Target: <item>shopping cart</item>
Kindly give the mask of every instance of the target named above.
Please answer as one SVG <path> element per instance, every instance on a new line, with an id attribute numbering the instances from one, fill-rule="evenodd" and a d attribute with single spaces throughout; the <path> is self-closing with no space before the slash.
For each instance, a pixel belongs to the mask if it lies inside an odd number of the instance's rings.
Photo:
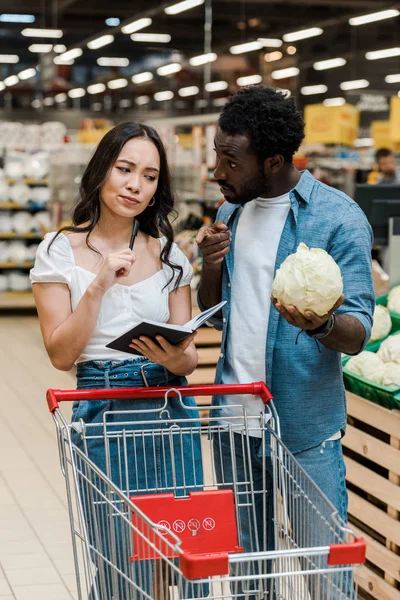
<path id="1" fill-rule="evenodd" d="M 353 600 L 358 596 L 353 571 L 365 561 L 365 540 L 356 537 L 341 519 L 333 506 L 307 475 L 281 441 L 278 418 L 269 389 L 261 382 L 249 384 L 189 386 L 170 389 L 165 387 L 85 390 L 77 391 L 48 390 L 47 399 L 57 430 L 61 466 L 66 482 L 77 583 L 77 597 L 98 600 L 145 600 L 216 598 L 282 600 Z M 256 423 L 243 412 L 240 417 L 226 417 L 222 423 L 215 417 L 215 409 L 210 407 L 199 423 L 197 410 L 190 419 L 171 421 L 168 409 L 171 398 L 184 403 L 186 396 L 251 394 L 260 396 L 266 406 Z M 58 406 L 60 401 L 151 399 L 159 399 L 159 408 L 136 414 L 134 429 L 130 417 L 137 411 L 105 412 L 101 423 L 89 424 L 79 421 L 69 425 Z M 259 455 L 264 467 L 262 481 L 254 482 L 250 462 L 250 446 L 254 441 L 255 428 L 259 435 Z M 104 448 L 104 469 L 99 468 L 90 458 L 92 446 Z"/>

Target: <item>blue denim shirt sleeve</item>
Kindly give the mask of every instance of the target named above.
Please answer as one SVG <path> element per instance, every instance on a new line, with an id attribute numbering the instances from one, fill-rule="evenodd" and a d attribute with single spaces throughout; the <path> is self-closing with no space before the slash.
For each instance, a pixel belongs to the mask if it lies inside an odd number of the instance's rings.
<path id="1" fill-rule="evenodd" d="M 343 305 L 337 310 L 337 314 L 345 314 L 352 315 L 360 321 L 365 330 L 365 337 L 360 352 L 364 349 L 370 338 L 375 304 L 375 296 L 372 277 L 371 256 L 371 250 L 373 242 L 372 230 L 363 212 L 356 204 L 352 203 L 346 211 L 334 234 L 329 252 L 340 267 L 344 284 L 344 295 L 345 299 Z"/>

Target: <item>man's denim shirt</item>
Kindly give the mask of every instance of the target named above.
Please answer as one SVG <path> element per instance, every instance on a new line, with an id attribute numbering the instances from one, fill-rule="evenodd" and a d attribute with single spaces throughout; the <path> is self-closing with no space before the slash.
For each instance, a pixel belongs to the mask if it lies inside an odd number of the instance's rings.
<path id="1" fill-rule="evenodd" d="M 282 439 L 292 452 L 296 453 L 316 446 L 346 426 L 346 405 L 340 353 L 329 349 L 302 333 L 298 338 L 299 329 L 287 323 L 277 310 L 271 308 L 269 320 L 265 357 L 266 369 L 266 382 L 273 395 L 280 419 Z M 291 207 L 281 237 L 276 259 L 275 272 L 286 258 L 295 251 L 300 243 L 304 242 L 307 246 L 323 248 L 332 256 L 340 267 L 344 283 L 345 302 L 336 313 L 355 316 L 365 328 L 364 348 L 370 337 L 375 300 L 371 269 L 372 230 L 363 212 L 356 203 L 343 193 L 317 181 L 308 171 L 304 171 L 296 187 L 290 191 Z M 221 383 L 227 342 L 227 331 L 230 315 L 230 289 L 234 264 L 234 252 L 235 234 L 241 208 L 226 201 L 219 209 L 217 217 L 227 223 L 232 233 L 231 248 L 223 263 L 222 290 L 222 299 L 228 301 L 223 310 L 223 319 L 213 318 L 209 320 L 215 328 L 223 331 L 221 353 L 216 372 L 216 383 Z M 214 405 L 224 404 L 224 397 L 214 397 Z M 268 239 L 264 245 L 268 252 Z M 248 310 L 244 304 L 243 311 Z"/>

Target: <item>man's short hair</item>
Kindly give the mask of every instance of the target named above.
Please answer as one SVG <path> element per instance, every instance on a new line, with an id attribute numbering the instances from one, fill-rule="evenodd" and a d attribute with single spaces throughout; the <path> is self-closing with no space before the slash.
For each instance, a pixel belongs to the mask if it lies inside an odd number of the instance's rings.
<path id="1" fill-rule="evenodd" d="M 304 122 L 292 98 L 286 98 L 284 94 L 266 86 L 252 86 L 243 88 L 230 98 L 223 108 L 219 120 L 219 125 L 222 130 L 230 135 L 246 135 L 250 140 L 251 146 L 261 161 L 273 156 L 282 155 L 286 161 L 291 162 L 294 154 L 298 149 L 304 137 Z"/>
<path id="2" fill-rule="evenodd" d="M 393 155 L 393 151 L 388 148 L 381 148 L 377 150 L 375 156 L 375 160 L 378 161 L 382 158 L 385 158 Z"/>

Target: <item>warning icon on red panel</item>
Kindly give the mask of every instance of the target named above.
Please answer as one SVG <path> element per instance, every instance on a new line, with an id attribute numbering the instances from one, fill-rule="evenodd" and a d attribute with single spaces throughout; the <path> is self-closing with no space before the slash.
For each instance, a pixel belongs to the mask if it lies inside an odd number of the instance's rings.
<path id="1" fill-rule="evenodd" d="M 171 527 L 169 522 L 165 520 L 160 520 L 158 523 L 159 526 L 165 527 L 169 529 Z M 161 530 L 158 532 L 162 535 L 167 535 L 167 532 Z"/>
<path id="2" fill-rule="evenodd" d="M 191 531 L 197 531 L 199 530 L 201 525 L 198 519 L 193 518 L 188 521 L 188 529 Z"/>
<path id="3" fill-rule="evenodd" d="M 173 526 L 174 531 L 178 533 L 182 533 L 185 530 L 186 526 L 185 522 L 181 520 L 177 519 L 179 520 L 174 521 Z"/>
<path id="4" fill-rule="evenodd" d="M 209 517 L 208 517 L 203 520 L 203 525 L 204 529 L 210 531 L 214 529 L 215 527 L 215 522 L 213 518 Z"/>

